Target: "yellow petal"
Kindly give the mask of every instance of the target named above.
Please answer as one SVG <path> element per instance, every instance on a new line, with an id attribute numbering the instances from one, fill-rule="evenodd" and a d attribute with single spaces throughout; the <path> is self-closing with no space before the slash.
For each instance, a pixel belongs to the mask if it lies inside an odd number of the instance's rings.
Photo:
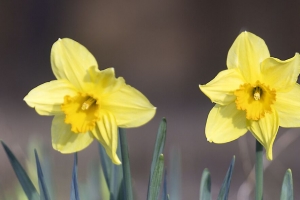
<path id="1" fill-rule="evenodd" d="M 225 106 L 215 105 L 208 115 L 208 117 L 205 130 L 207 139 L 209 142 L 220 143 L 226 143 L 234 140 L 240 137 L 246 133 L 246 131 L 247 133 L 245 112 L 237 110 L 234 102 L 230 104 Z"/>
<path id="2" fill-rule="evenodd" d="M 72 153 L 77 152 L 84 149 L 85 148 L 93 141 L 93 137 L 92 133 L 89 132 L 85 133 L 75 133 L 71 131 L 71 126 L 67 124 L 64 123 L 64 121 L 65 115 L 61 114 L 63 115 L 58 115 L 54 116 L 54 118 L 52 122 L 51 132 L 52 138 L 52 144 L 53 148 L 61 152 L 62 153 Z"/>
<path id="3" fill-rule="evenodd" d="M 75 86 L 79 89 L 83 88 L 84 81 L 89 81 L 89 78 L 87 72 L 88 69 L 93 66 L 97 67 L 97 63 L 94 57 L 85 47 L 73 40 L 66 38 L 59 40 L 53 44 L 51 52 L 51 64 L 53 72 L 57 79 L 67 79 Z"/>
<path id="4" fill-rule="evenodd" d="M 118 129 L 115 118 L 110 112 L 103 110 L 102 110 L 101 114 L 101 118 L 99 122 L 97 122 L 97 126 L 93 132 L 94 136 L 102 145 L 105 148 L 106 152 L 111 159 L 113 163 L 118 165 L 122 163 L 121 162 L 118 157 L 117 153 L 118 139 Z"/>
<path id="5" fill-rule="evenodd" d="M 279 119 L 279 125 L 283 127 L 300 127 L 300 88 L 299 84 L 295 84 L 293 88 L 288 92 L 284 93 L 277 93 L 276 99 L 276 103 L 274 105 L 275 108 L 278 113 Z"/>
<path id="6" fill-rule="evenodd" d="M 153 118 L 156 111 L 156 109 L 148 100 L 144 95 L 134 88 L 128 85 L 123 85 L 119 90 L 109 95 L 102 98 L 100 103 L 103 109 L 107 110 L 115 116 L 117 125 L 124 128 L 137 127 L 142 125 L 146 123 Z"/>
<path id="7" fill-rule="evenodd" d="M 300 57 L 298 53 L 296 53 L 294 57 L 284 61 L 282 61 L 276 58 L 268 58 L 262 62 L 261 69 L 261 70 L 263 77 L 264 82 L 271 86 L 272 88 L 276 89 L 277 92 L 283 92 L 291 90 L 297 81 L 300 70 Z"/>
<path id="8" fill-rule="evenodd" d="M 249 129 L 252 133 L 255 138 L 263 145 L 266 150 L 266 155 L 269 160 L 272 160 L 272 147 L 278 131 L 279 125 L 278 115 L 276 111 L 274 109 L 272 112 L 265 115 L 266 116 L 260 119 L 261 120 L 255 121 L 253 120 L 249 121 Z"/>
<path id="9" fill-rule="evenodd" d="M 225 70 L 220 72 L 213 80 L 208 83 L 204 85 L 199 85 L 200 89 L 204 94 L 210 98 L 212 102 L 222 105 L 226 105 L 234 101 L 235 99 L 234 91 L 239 88 L 240 85 L 244 83 L 243 77 L 241 75 L 237 69 L 228 69 L 230 70 Z"/>
<path id="10" fill-rule="evenodd" d="M 90 78 L 91 76 L 92 86 L 94 88 L 88 87 L 86 87 L 85 92 L 89 92 L 89 90 L 94 90 L 93 94 L 99 98 L 99 99 L 106 95 L 110 93 L 113 93 L 118 90 L 124 85 L 125 85 L 125 81 L 122 77 L 116 78 L 114 68 L 110 68 L 103 70 L 99 70 L 95 67 L 91 67 L 88 71 Z M 88 86 L 88 84 L 85 84 L 85 86 Z"/>
<path id="11" fill-rule="evenodd" d="M 270 56 L 268 49 L 265 43 L 262 39 L 255 35 L 249 32 L 242 32 L 236 39 L 230 49 L 228 53 L 227 60 L 227 65 L 228 69 L 235 68 L 239 68 L 243 76 L 248 83 L 254 84 L 259 79 L 260 71 L 260 63 L 264 60 Z"/>
<path id="12" fill-rule="evenodd" d="M 36 109 L 35 110 L 41 115 L 53 115 L 62 113 L 61 106 L 60 108 L 61 105 L 64 101 L 64 96 L 68 95 L 72 96 L 76 94 L 77 93 L 76 88 L 72 85 L 66 80 L 53 80 L 55 81 L 48 82 L 38 86 L 30 91 L 27 96 L 24 97 L 24 101 L 31 107 Z"/>

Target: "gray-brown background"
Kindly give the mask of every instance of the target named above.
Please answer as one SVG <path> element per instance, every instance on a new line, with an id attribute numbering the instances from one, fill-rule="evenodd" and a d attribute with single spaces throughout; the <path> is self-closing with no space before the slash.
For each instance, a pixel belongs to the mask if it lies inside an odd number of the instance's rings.
<path id="1" fill-rule="evenodd" d="M 199 91 L 198 84 L 206 84 L 221 70 L 225 69 L 227 53 L 231 45 L 241 30 L 247 30 L 265 39 L 272 56 L 284 59 L 292 57 L 294 53 L 300 51 L 300 2 L 288 1 L 183 1 L 176 0 L 124 1 L 7 1 L 1 0 L 0 8 L 0 139 L 4 140 L 23 163 L 28 157 L 25 149 L 29 141 L 34 138 L 43 143 L 53 163 L 55 188 L 58 199 L 68 199 L 71 177 L 72 155 L 62 155 L 51 148 L 50 135 L 51 117 L 40 117 L 21 100 L 31 89 L 42 83 L 54 79 L 50 66 L 50 50 L 52 45 L 58 38 L 69 37 L 86 46 L 97 59 L 100 69 L 114 67 L 117 75 L 125 78 L 127 83 L 139 89 L 158 108 L 154 119 L 141 128 L 127 130 L 128 135 L 133 183 L 136 190 L 136 199 L 146 199 L 147 186 L 153 147 L 158 125 L 162 117 L 166 117 L 168 121 L 167 141 L 165 150 L 166 160 L 170 159 L 173 149 L 180 151 L 182 163 L 182 196 L 172 199 L 198 199 L 201 174 L 204 168 L 208 167 L 212 175 L 212 188 L 215 199 L 231 158 L 236 154 L 236 163 L 230 195 L 230 199 L 236 199 L 240 186 L 247 177 L 253 164 L 254 140 L 250 133 L 236 141 L 221 145 L 211 144 L 206 141 L 204 131 L 207 114 L 214 104 Z M 296 199 L 300 198 L 299 141 L 297 138 L 300 133 L 299 129 L 288 130 L 280 129 L 274 148 L 275 154 L 280 154 L 269 165 L 265 174 L 265 199 L 279 199 L 281 183 L 285 170 L 290 167 L 293 171 Z M 0 193 L 12 187 L 16 183 L 16 178 L 1 147 L 0 149 Z M 98 159 L 96 141 L 91 146 L 79 153 L 79 181 L 85 181 L 88 161 Z M 279 141 L 280 136 L 287 136 Z M 293 141 L 285 148 L 289 141 Z"/>

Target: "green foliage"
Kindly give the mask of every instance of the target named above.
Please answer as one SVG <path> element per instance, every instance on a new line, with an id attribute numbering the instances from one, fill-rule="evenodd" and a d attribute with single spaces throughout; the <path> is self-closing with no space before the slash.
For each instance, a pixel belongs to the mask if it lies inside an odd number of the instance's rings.
<path id="1" fill-rule="evenodd" d="M 201 182 L 200 187 L 200 200 L 211 200 L 211 180 L 210 173 L 208 169 L 204 169 L 203 173 L 202 174 Z"/>
<path id="2" fill-rule="evenodd" d="M 225 177 L 223 182 L 218 196 L 218 200 L 227 200 L 228 198 L 229 191 L 230 187 L 231 179 L 234 167 L 235 161 L 235 156 L 233 157 L 228 170 Z"/>
<path id="3" fill-rule="evenodd" d="M 11 151 L 3 141 L 1 141 L 1 143 L 11 164 L 18 179 L 26 195 L 29 200 L 39 200 L 40 198 L 40 197 L 36 189 L 31 181 L 29 177 L 19 162 Z"/>
<path id="4" fill-rule="evenodd" d="M 293 188 L 292 171 L 289 169 L 288 169 L 285 174 L 283 181 L 282 187 L 280 200 L 292 200 L 294 199 L 293 192 Z"/>

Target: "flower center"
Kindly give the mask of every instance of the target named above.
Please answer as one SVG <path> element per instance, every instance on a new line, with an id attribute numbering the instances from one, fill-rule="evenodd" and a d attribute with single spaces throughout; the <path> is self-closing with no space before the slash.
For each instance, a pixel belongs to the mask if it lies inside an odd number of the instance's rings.
<path id="1" fill-rule="evenodd" d="M 237 109 L 246 111 L 246 118 L 249 120 L 259 120 L 259 119 L 264 117 L 266 112 L 267 113 L 271 113 L 272 111 L 271 105 L 276 101 L 276 92 L 274 89 L 270 89 L 270 87 L 263 84 L 258 81 L 257 81 L 255 85 L 252 85 L 248 83 L 246 83 L 240 86 L 234 93 L 236 97 L 236 101 L 235 101 Z"/>
<path id="2" fill-rule="evenodd" d="M 79 92 L 76 96 L 72 97 L 68 96 L 68 95 L 64 97 L 64 102 L 61 106 L 62 111 L 64 112 L 66 116 L 65 119 L 65 123 L 71 125 L 71 130 L 76 133 L 85 133 L 85 132 L 93 130 L 97 121 L 100 119 L 99 116 L 100 106 L 97 102 L 97 99 L 95 98 L 91 95 L 80 93 Z"/>

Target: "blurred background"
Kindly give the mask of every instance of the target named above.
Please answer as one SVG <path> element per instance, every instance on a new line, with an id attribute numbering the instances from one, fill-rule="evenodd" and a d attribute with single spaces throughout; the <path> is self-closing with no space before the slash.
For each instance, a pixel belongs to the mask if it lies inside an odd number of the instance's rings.
<path id="1" fill-rule="evenodd" d="M 246 183 L 254 162 L 255 141 L 250 133 L 233 142 L 221 145 L 213 144 L 206 141 L 204 130 L 207 116 L 213 105 L 208 98 L 200 92 L 198 85 L 206 83 L 215 77 L 219 71 L 226 69 L 226 61 L 228 50 L 240 31 L 247 30 L 263 38 L 268 46 L 272 56 L 283 60 L 294 56 L 295 52 L 300 52 L 300 1 L 182 1 L 178 0 L 126 1 L 29 1 L 0 1 L 0 70 L 0 138 L 8 145 L 23 164 L 29 159 L 26 149 L 31 140 L 40 141 L 52 163 L 54 190 L 58 199 L 68 199 L 70 191 L 71 171 L 74 155 L 64 155 L 52 149 L 50 129 L 52 117 L 41 117 L 23 101 L 24 96 L 33 88 L 47 81 L 55 79 L 50 66 L 50 52 L 52 44 L 59 38 L 69 37 L 86 46 L 97 60 L 100 69 L 114 67 L 117 75 L 125 78 L 126 82 L 141 91 L 157 109 L 155 117 L 147 124 L 139 128 L 127 129 L 133 182 L 137 199 L 146 199 L 148 180 L 153 149 L 158 126 L 162 117 L 166 117 L 168 124 L 165 152 L 167 168 L 172 168 L 170 160 L 172 156 L 181 161 L 181 174 L 177 174 L 182 180 L 179 191 L 172 191 L 177 196 L 170 199 L 198 199 L 201 174 L 205 167 L 211 171 L 213 199 L 215 200 L 233 154 L 236 160 L 229 199 L 253 199 L 253 185 L 250 177 Z M 265 199 L 279 199 L 284 172 L 290 167 L 293 171 L 295 198 L 300 198 L 300 182 L 299 129 L 280 129 L 273 148 L 275 156 L 273 162 L 268 162 L 265 174 Z M 0 194 L 10 190 L 17 183 L 17 179 L 2 148 L 0 148 Z M 92 145 L 79 153 L 79 181 L 84 181 L 88 172 L 88 163 L 99 159 L 96 141 Z"/>

